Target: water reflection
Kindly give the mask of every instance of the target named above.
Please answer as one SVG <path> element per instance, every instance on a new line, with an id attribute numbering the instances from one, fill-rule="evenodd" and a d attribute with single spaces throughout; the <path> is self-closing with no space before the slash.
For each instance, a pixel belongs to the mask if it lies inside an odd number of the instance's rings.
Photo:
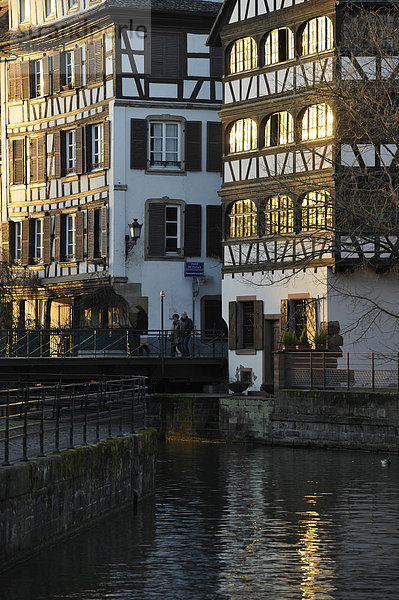
<path id="1" fill-rule="evenodd" d="M 147 500 L 135 516 L 130 508 L 108 517 L 50 549 L 44 550 L 22 565 L 0 576 L 0 600 L 278 600 L 376 600 L 399 597 L 399 575 L 397 568 L 399 557 L 399 473 L 394 459 L 390 469 L 381 469 L 379 455 L 344 452 L 206 444 L 171 444 L 160 448 L 157 497 Z"/>

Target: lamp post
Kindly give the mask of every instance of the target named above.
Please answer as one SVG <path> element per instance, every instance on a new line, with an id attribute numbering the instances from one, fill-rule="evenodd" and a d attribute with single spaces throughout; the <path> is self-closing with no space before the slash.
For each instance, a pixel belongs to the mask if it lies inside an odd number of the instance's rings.
<path id="1" fill-rule="evenodd" d="M 162 289 L 160 292 L 161 310 L 161 361 L 161 365 L 162 377 L 164 374 L 164 349 L 165 351 L 164 344 L 164 301 L 165 293 Z"/>
<path id="2" fill-rule="evenodd" d="M 134 218 L 133 223 L 128 224 L 129 230 L 130 235 L 125 236 L 126 253 L 126 257 L 136 244 L 141 235 L 141 231 L 143 224 L 138 223 L 138 218 Z"/>

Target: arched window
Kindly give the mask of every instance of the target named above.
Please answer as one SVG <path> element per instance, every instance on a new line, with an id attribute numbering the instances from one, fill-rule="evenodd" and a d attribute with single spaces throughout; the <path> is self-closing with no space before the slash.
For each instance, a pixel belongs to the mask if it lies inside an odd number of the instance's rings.
<path id="1" fill-rule="evenodd" d="M 269 235 L 287 233 L 294 233 L 294 204 L 292 199 L 285 195 L 270 197 L 266 202 L 265 211 L 265 235 Z"/>
<path id="2" fill-rule="evenodd" d="M 331 21 L 328 17 L 323 16 L 310 20 L 305 27 L 302 36 L 302 55 L 309 55 L 328 50 L 333 49 L 333 25 Z"/>
<path id="3" fill-rule="evenodd" d="M 271 115 L 267 120 L 265 128 L 265 146 L 268 147 L 288 144 L 294 142 L 294 127 L 293 118 L 291 114 L 285 111 Z"/>
<path id="4" fill-rule="evenodd" d="M 277 64 L 294 58 L 294 33 L 288 28 L 280 28 L 272 31 L 270 33 L 267 37 L 265 44 L 265 65 Z"/>
<path id="5" fill-rule="evenodd" d="M 235 41 L 230 52 L 230 72 L 232 74 L 257 68 L 258 64 L 258 56 L 257 45 L 255 41 L 252 37 L 246 37 Z"/>
<path id="6" fill-rule="evenodd" d="M 233 153 L 237 152 L 253 150 L 257 148 L 257 126 L 256 122 L 249 118 L 234 122 L 230 130 L 229 139 L 229 151 Z"/>
<path id="7" fill-rule="evenodd" d="M 309 231 L 321 229 L 331 229 L 333 224 L 333 213 L 330 193 L 326 191 L 315 191 L 307 194 L 302 200 L 301 211 L 302 231 Z"/>
<path id="8" fill-rule="evenodd" d="M 230 238 L 252 237 L 257 235 L 257 209 L 255 203 L 248 199 L 244 200 L 237 200 L 232 206 L 229 214 L 230 224 Z"/>
<path id="9" fill-rule="evenodd" d="M 313 105 L 307 108 L 304 113 L 302 119 L 302 141 L 312 140 L 332 136 L 333 132 L 333 113 L 331 108 L 326 104 L 316 104 L 318 105 Z"/>

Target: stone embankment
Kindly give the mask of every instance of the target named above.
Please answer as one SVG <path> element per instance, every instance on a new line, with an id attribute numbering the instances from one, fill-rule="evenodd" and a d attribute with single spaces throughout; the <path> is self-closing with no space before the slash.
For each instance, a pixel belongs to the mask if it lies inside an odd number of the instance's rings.
<path id="1" fill-rule="evenodd" d="M 308 446 L 396 452 L 399 448 L 399 395 L 392 393 L 369 393 L 338 391 L 281 390 L 278 396 L 227 396 L 198 394 L 186 395 L 159 394 L 147 397 L 147 416 L 149 423 L 164 436 L 185 439 L 208 439 L 228 441 L 255 441 L 267 444 L 294 446 Z"/>
<path id="2" fill-rule="evenodd" d="M 146 430 L 135 434 L 78 447 L 45 457 L 0 468 L 0 561 L 1 569 L 7 568 L 17 560 L 25 558 L 32 552 L 44 545 L 59 539 L 63 534 L 71 532 L 97 518 L 130 502 L 134 508 L 137 501 L 154 492 L 156 449 L 156 430 Z"/>

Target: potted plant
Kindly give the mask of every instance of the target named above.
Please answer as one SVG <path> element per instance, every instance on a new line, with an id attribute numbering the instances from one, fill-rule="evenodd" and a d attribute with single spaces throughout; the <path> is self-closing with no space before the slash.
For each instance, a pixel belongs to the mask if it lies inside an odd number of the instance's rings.
<path id="1" fill-rule="evenodd" d="M 303 329 L 301 334 L 299 338 L 299 348 L 302 349 L 309 349 L 310 345 L 308 339 L 306 329 Z"/>
<path id="2" fill-rule="evenodd" d="M 320 331 L 315 333 L 313 339 L 316 349 L 323 349 L 323 350 L 327 348 L 328 335 L 326 330 L 322 329 L 320 329 Z"/>
<path id="3" fill-rule="evenodd" d="M 234 393 L 232 394 L 238 395 L 242 394 L 249 386 L 249 383 L 238 380 L 231 380 L 233 381 L 229 381 L 228 385 L 229 389 Z"/>
<path id="4" fill-rule="evenodd" d="M 284 347 L 284 349 L 289 350 L 293 350 L 297 349 L 298 341 L 296 333 L 289 330 L 286 330 L 283 335 L 282 339 L 282 343 Z"/>

